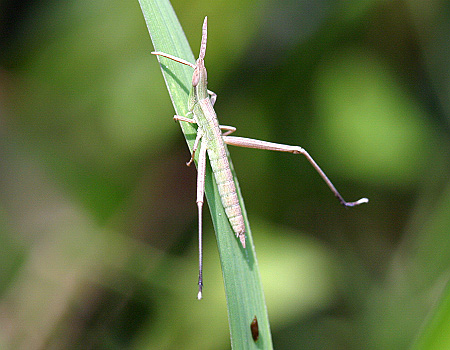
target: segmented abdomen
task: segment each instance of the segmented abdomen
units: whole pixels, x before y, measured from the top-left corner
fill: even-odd
[[[245,231],[245,227],[242,215],[240,204],[237,196],[235,184],[231,172],[226,152],[223,144],[221,150],[219,146],[218,153],[212,150],[208,150],[211,165],[217,184],[222,203],[228,218],[237,236],[242,235]]]

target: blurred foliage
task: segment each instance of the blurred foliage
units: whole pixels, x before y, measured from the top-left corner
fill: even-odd
[[[219,95],[215,106],[222,124],[237,126],[237,135],[303,146],[312,154],[347,200],[368,196],[370,204],[344,211],[305,160],[291,155],[236,148],[230,150],[249,214],[265,290],[275,349],[405,349],[415,343],[416,348],[439,349],[449,343],[450,192],[449,129],[450,103],[449,7],[446,1],[403,0],[387,1],[211,1],[201,0],[192,2],[172,1],[195,54],[198,50],[202,19],[208,14],[209,32],[207,64],[210,88]],[[135,349],[191,349],[227,349],[229,342],[223,286],[211,225],[205,217],[205,300],[196,301],[196,237],[195,170],[183,166],[189,155],[178,126],[172,121],[173,110],[157,64],[138,2],[103,1],[25,2],[11,0],[0,3],[0,253],[0,347],[7,349]]]

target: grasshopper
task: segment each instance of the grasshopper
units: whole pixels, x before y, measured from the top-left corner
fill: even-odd
[[[234,232],[244,249],[246,245],[244,221],[229,163],[225,144],[243,147],[285,152],[303,155],[319,174],[344,207],[352,207],[369,201],[366,197],[354,202],[346,202],[322,170],[304,148],[241,137],[227,136],[237,130],[233,126],[220,126],[213,106],[217,97],[215,93],[207,89],[207,73],[204,62],[207,40],[207,17],[205,17],[202,29],[202,37],[199,56],[195,64],[169,54],[161,52],[151,52],[155,55],[162,56],[193,68],[192,86],[188,101],[188,116],[175,115],[173,120],[197,124],[197,133],[191,158],[187,163],[188,167],[194,161],[195,153],[199,149],[198,161],[197,192],[196,202],[198,207],[199,260],[198,299],[202,298],[203,279],[202,274],[203,270],[202,247],[202,211],[204,199],[206,156],[208,154],[212,170],[214,174],[223,207]]]

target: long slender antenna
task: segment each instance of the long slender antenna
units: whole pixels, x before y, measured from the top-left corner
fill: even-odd
[[[206,51],[207,39],[207,16],[206,16],[203,23],[202,32],[202,39],[200,48],[199,59],[204,59]]]

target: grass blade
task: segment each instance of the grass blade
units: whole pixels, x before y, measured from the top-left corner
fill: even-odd
[[[232,347],[236,349],[272,349],[272,343],[268,318],[259,272],[250,229],[238,184],[235,178],[238,194],[242,207],[247,230],[247,248],[243,249],[234,234],[223,209],[210,166],[207,166],[205,190],[216,234],[224,281]],[[165,52],[192,62],[195,60],[184,33],[169,1],[165,0],[139,0],[155,50]],[[161,68],[176,114],[184,115],[188,113],[187,104],[192,76],[192,68],[161,57]],[[195,128],[187,123],[181,123],[182,129],[189,147],[192,150],[196,132]],[[257,316],[259,336],[256,343],[252,336],[251,324],[255,316]],[[209,293],[206,280],[204,291],[204,295],[207,299]],[[199,41],[201,36],[201,23],[199,23]]]

